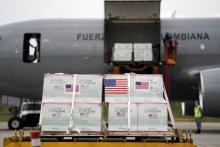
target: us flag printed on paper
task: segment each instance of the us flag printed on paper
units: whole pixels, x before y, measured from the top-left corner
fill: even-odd
[[[105,79],[104,86],[105,84],[105,93],[108,94],[124,94],[128,93],[128,83],[127,79]]]
[[[149,114],[148,118],[151,119],[157,119],[157,114]]]
[[[136,85],[136,89],[149,89],[149,82],[138,82],[137,80]]]
[[[66,84],[65,87],[65,91],[66,93],[73,92],[73,85],[71,84]]]
[[[73,85],[71,84],[66,84],[65,87],[65,93],[72,93],[73,91]],[[75,92],[78,93],[79,91],[79,85],[76,85]]]

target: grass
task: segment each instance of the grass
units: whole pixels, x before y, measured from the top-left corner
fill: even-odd
[[[175,121],[179,122],[177,121],[182,122],[194,122],[195,120],[193,116],[183,116],[181,112],[181,103],[176,101],[172,101],[171,104],[171,109],[172,109],[175,120]],[[204,122],[220,122],[220,118],[218,117],[203,117],[202,120]]]
[[[11,107],[6,105],[0,104],[0,105],[0,122],[3,122],[8,121],[11,116],[9,115],[8,108]]]
[[[7,122],[11,116],[12,115],[6,114],[1,114],[0,118],[0,122]]]

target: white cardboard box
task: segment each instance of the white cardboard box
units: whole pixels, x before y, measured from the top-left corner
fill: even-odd
[[[74,76],[69,74],[45,74],[44,78],[43,93],[42,102],[71,102],[72,100],[72,88],[71,86],[74,80]]]
[[[131,97],[131,102],[137,103],[148,102],[162,102],[164,101],[163,94],[163,80],[162,75],[156,75],[138,74],[133,74],[132,73],[130,82],[131,81],[130,85],[131,91],[130,95]]]
[[[79,102],[94,103],[102,103],[102,99],[103,77],[102,75],[77,75],[76,85],[77,85],[76,95],[75,102]]]
[[[71,103],[42,103],[41,110],[40,119],[40,123],[42,128],[40,129],[43,131],[67,131],[69,124],[71,109]]]
[[[117,51],[113,52],[113,61],[132,61],[132,52],[128,51],[124,50],[126,51],[119,51],[115,52]]]
[[[152,44],[150,43],[135,43],[134,46],[134,61],[153,61],[153,53]]]
[[[134,43],[134,50],[152,50],[152,43]]]
[[[125,51],[123,50],[127,51],[131,51],[132,53],[133,48],[133,44],[131,43],[115,43],[113,47],[114,51]]]
[[[74,97],[73,93],[75,89],[75,102],[99,103],[103,102],[102,101],[102,86],[103,76],[101,75],[80,75],[60,74],[46,74],[44,78],[43,94],[43,98],[42,101],[45,102],[72,102],[72,98]],[[74,76],[78,76],[76,77],[76,81],[74,84]]]
[[[109,105],[108,126],[108,130],[111,131],[129,131],[127,130],[133,131],[137,131],[137,105],[135,104],[131,104],[130,107],[130,130],[128,127],[128,104],[126,103],[127,104],[114,103],[110,103]]]
[[[102,117],[101,108],[101,104],[97,104],[81,103],[75,103],[74,111],[73,116],[73,131],[78,130],[82,132],[85,131],[91,131],[100,132],[101,130],[101,121]]]
[[[168,129],[168,122],[167,117],[168,119],[167,104],[165,103],[140,103],[142,104],[138,104],[138,131],[167,131]]]
[[[137,74],[130,74],[130,85],[127,85],[131,87],[130,88],[130,101],[133,103],[152,102],[164,102],[163,93],[164,88],[163,87],[163,80],[162,75],[157,75]],[[119,86],[117,87],[115,82],[121,79],[127,79],[127,84],[128,84],[129,75],[105,75],[104,81],[105,93],[105,102],[114,103],[121,102],[119,103],[124,103],[128,102],[129,94],[128,87],[127,88],[127,94],[126,92],[122,93],[117,93],[116,89],[117,90],[121,91]],[[106,89],[110,89],[114,92],[110,93],[106,90]],[[110,84],[105,82],[107,81],[112,81]],[[114,91],[115,88],[116,90]]]
[[[163,103],[131,103],[130,106],[130,131],[167,131],[168,127],[167,121],[168,115],[167,108],[167,104],[162,102]],[[109,104],[108,129],[110,131],[128,131],[128,104],[126,103],[122,104],[118,103],[111,103]]]
[[[113,49],[113,53],[112,60],[115,61],[132,61],[132,60],[133,44],[131,43],[115,43]]]
[[[42,131],[60,131],[64,132],[67,131],[70,125],[71,115],[71,108],[72,104],[70,103],[43,103],[42,106],[40,118],[40,123],[42,127]],[[78,103],[77,103],[74,104],[73,114],[72,131],[81,131],[79,132],[88,131],[95,131],[100,132],[101,130],[101,117],[102,119],[101,110],[101,104]]]
[[[153,61],[153,54],[152,50],[141,50],[139,51],[135,51],[134,54],[134,61]]]

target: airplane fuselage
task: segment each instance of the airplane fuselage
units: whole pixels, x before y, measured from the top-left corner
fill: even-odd
[[[45,73],[59,73],[96,74],[108,73],[108,67],[104,60],[104,32],[104,20],[82,20],[60,19],[53,19],[51,20],[41,20],[29,21],[0,26],[0,70],[0,94],[31,98],[40,99],[42,94],[43,77]],[[171,99],[186,99],[191,100],[198,99],[199,89],[199,75],[201,71],[214,68],[219,68],[220,64],[220,41],[220,32],[219,27],[220,23],[220,19],[216,19],[161,19],[161,57],[164,57],[163,37],[166,32],[171,33],[173,37],[177,39],[178,43],[177,54],[177,65],[170,67],[171,85]],[[25,63],[23,60],[23,52],[24,34],[27,33],[39,33],[41,36],[40,54],[39,63]]]
[[[104,35],[103,20],[64,20],[44,20],[24,22],[7,25],[0,27],[0,34],[1,38],[0,43],[0,70],[1,68],[0,77],[0,94],[5,95],[10,95],[19,97],[36,98],[41,98],[43,79],[43,75],[46,73],[76,73],[80,74],[104,73],[105,66],[103,57],[104,51]],[[40,55],[39,63],[34,64],[32,63],[25,63],[23,60],[23,50],[24,34],[27,33],[39,33],[41,36]]]

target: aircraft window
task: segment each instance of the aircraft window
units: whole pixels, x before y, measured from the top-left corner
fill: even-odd
[[[23,52],[23,62],[28,63],[39,63],[40,61],[40,38],[42,36],[38,33],[25,33],[24,35]]]

